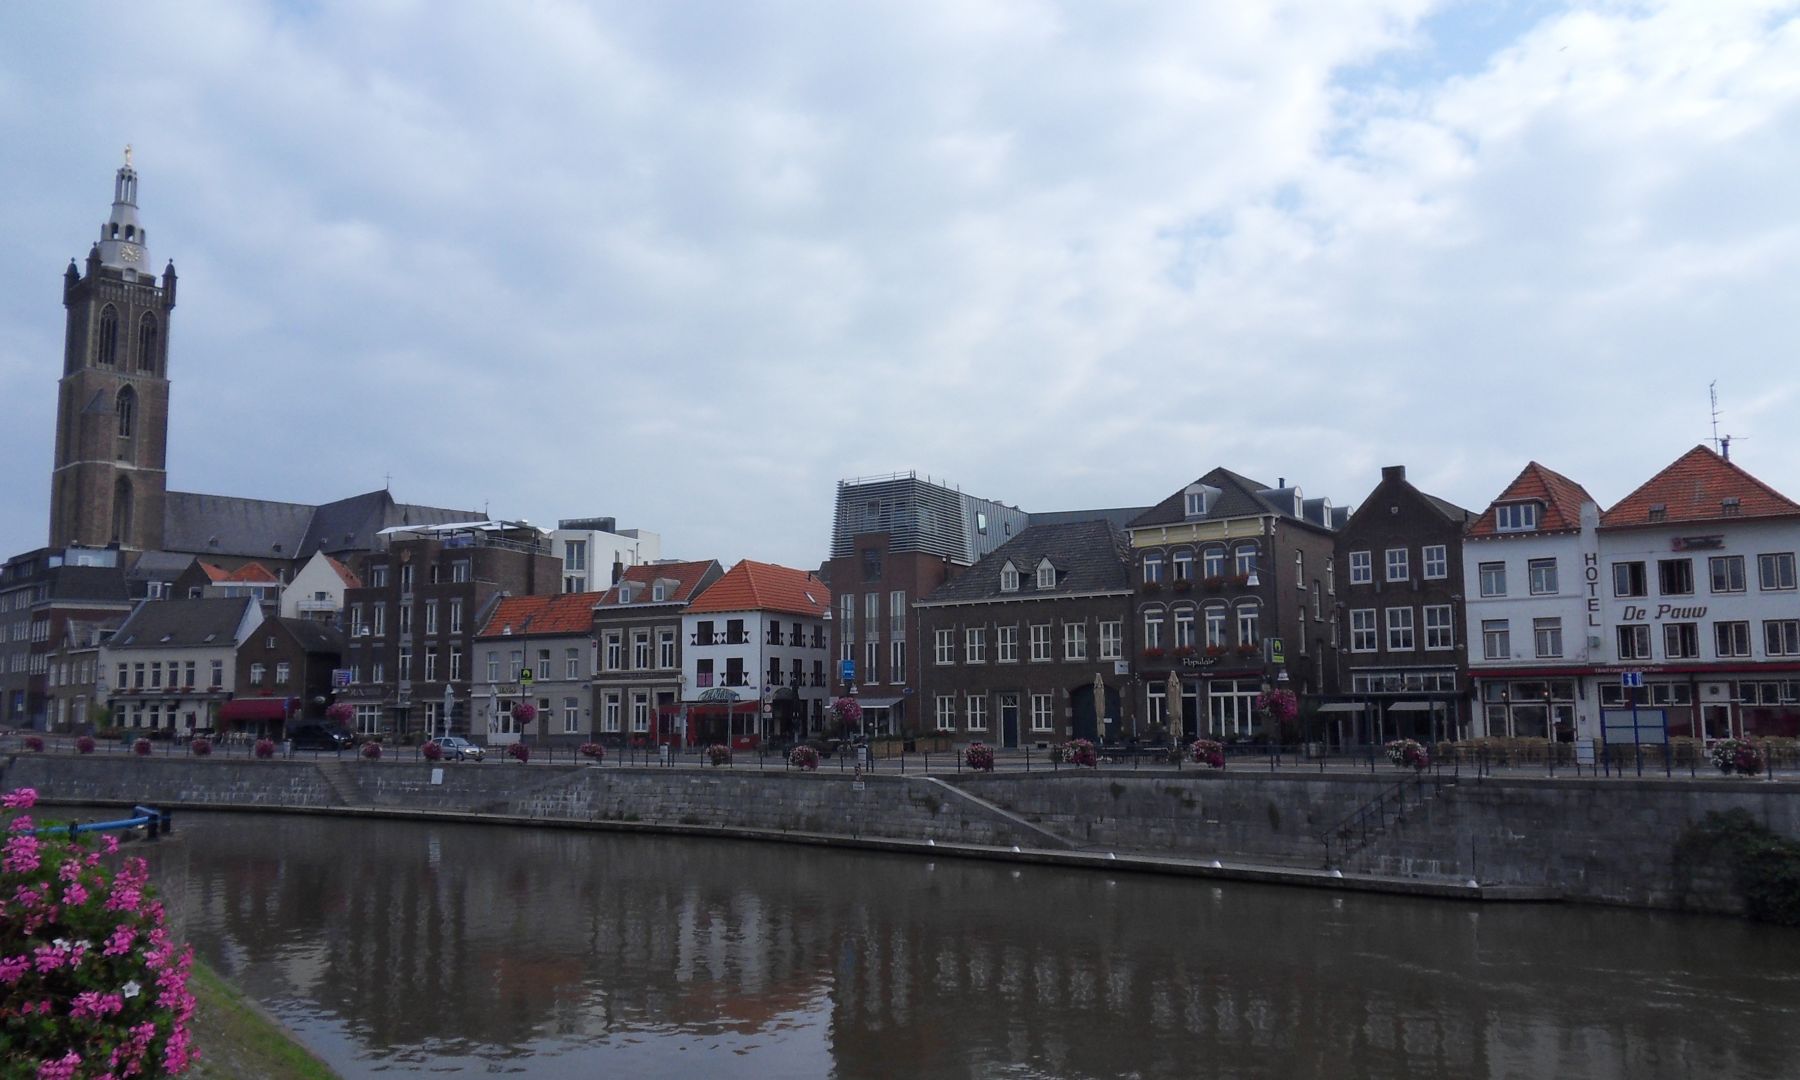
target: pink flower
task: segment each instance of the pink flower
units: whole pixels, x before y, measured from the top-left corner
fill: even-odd
[[[31,962],[29,956],[22,955],[18,956],[0,958],[0,983],[11,984],[15,983],[31,969]]]
[[[38,796],[36,790],[31,788],[21,788],[0,797],[0,806],[9,809],[18,809],[29,808],[35,805]]]
[[[73,1080],[81,1063],[80,1055],[73,1050],[60,1059],[43,1061],[38,1068],[37,1075],[38,1080]]]
[[[119,849],[120,842],[117,836],[110,834],[106,834],[102,839],[102,850],[107,854],[116,854]]]
[[[39,853],[40,844],[37,837],[29,834],[15,834],[7,839],[4,848],[4,859],[0,861],[0,868],[9,873],[28,873],[36,870],[40,862]]]
[[[123,955],[130,951],[136,936],[136,932],[131,926],[118,926],[110,936],[106,945],[103,950],[103,955],[108,957]]]

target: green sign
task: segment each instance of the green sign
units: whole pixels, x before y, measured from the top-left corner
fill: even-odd
[[[1269,643],[1271,662],[1277,665],[1285,663],[1283,641],[1279,638],[1269,638]]]
[[[522,686],[529,687],[534,682],[534,676],[531,668],[524,668],[520,674],[520,682]]]

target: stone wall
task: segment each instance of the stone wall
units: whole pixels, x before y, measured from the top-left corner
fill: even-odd
[[[8,790],[20,787],[35,787],[43,798],[65,802],[250,807],[324,807],[335,802],[317,766],[313,762],[206,759],[123,755],[87,756],[25,754],[0,761],[0,786]]]

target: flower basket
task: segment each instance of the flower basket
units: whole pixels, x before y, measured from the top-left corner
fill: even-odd
[[[326,718],[336,724],[347,727],[355,717],[355,707],[347,702],[337,702],[327,707],[325,714]]]
[[[1191,579],[1178,579],[1172,583],[1172,588],[1174,592],[1186,593],[1191,591],[1193,586]]]
[[[842,729],[847,730],[860,724],[863,716],[863,711],[858,701],[851,697],[840,697],[835,699],[830,707],[830,711]]]
[[[1421,771],[1430,765],[1430,754],[1426,747],[1413,739],[1398,739],[1387,742],[1384,748],[1388,758],[1395,766]]]
[[[1237,645],[1236,650],[1240,657],[1254,657],[1260,654],[1261,648],[1260,644],[1248,643]]]
[[[507,747],[507,755],[523,764],[528,762],[531,755],[530,747],[522,742],[515,742]]]
[[[196,737],[190,743],[190,750],[193,755],[199,757],[209,756],[213,749],[212,743],[205,737]]]
[[[537,715],[537,709],[535,705],[526,701],[520,701],[512,705],[510,713],[513,719],[522,725],[531,723]]]
[[[1098,760],[1097,750],[1093,742],[1084,738],[1078,738],[1062,744],[1057,749],[1058,759],[1064,763],[1080,767],[1096,767]]]
[[[1267,714],[1271,719],[1283,724],[1290,723],[1298,717],[1298,700],[1293,691],[1284,689],[1263,692],[1255,699],[1254,706],[1255,710]]]
[[[257,741],[254,746],[253,751],[256,758],[264,760],[271,759],[275,752],[275,744],[272,740],[265,738]]]
[[[133,745],[133,751],[137,756],[146,757],[150,755],[153,751],[153,747],[150,741],[145,738],[138,738]]]
[[[1221,644],[1210,644],[1205,647],[1204,654],[1208,657],[1216,659],[1224,656],[1228,650],[1227,647]]]
[[[363,759],[371,761],[378,760],[382,757],[382,745],[377,742],[368,742],[363,744],[360,750],[360,754]]]
[[[91,736],[83,735],[76,739],[75,745],[78,752],[82,754],[90,754],[94,753],[97,744]]]
[[[820,758],[818,751],[812,747],[804,744],[793,746],[788,756],[788,764],[795,768],[807,771],[812,771],[818,769]]]
[[[162,902],[155,898],[144,858],[102,859],[119,851],[118,837],[106,834],[96,846],[87,836],[54,840],[33,835],[33,820],[20,813],[3,823],[7,859],[0,871],[0,892],[8,902],[6,955],[0,957],[0,980],[6,988],[4,1059],[6,1076],[172,1076],[186,1073],[194,1057],[188,1027],[196,1006],[187,984],[194,952],[171,939]],[[33,807],[37,792],[24,787],[0,797],[0,806],[16,813]]]
[[[1162,582],[1148,580],[1142,583],[1141,590],[1146,593],[1159,593],[1162,589]]]
[[[420,748],[420,753],[426,760],[434,762],[441,761],[444,755],[443,747],[434,739],[426,741]]]
[[[605,756],[605,749],[602,744],[595,742],[582,743],[579,749],[580,755],[597,763],[603,761]]]
[[[724,744],[714,743],[707,747],[706,754],[709,764],[715,766],[722,766],[728,764],[731,758],[730,748]]]
[[[1190,747],[1190,756],[1194,762],[1207,765],[1215,769],[1224,769],[1226,764],[1223,744],[1213,740],[1200,739],[1193,742]]]
[[[1161,647],[1148,647],[1144,649],[1144,656],[1148,659],[1154,660],[1163,658],[1166,650]]]
[[[969,769],[979,772],[993,772],[995,765],[994,751],[991,747],[981,742],[974,742],[966,748],[964,754],[964,761]]]
[[[43,752],[45,744],[41,737],[34,736],[27,736],[24,740],[24,745],[25,749],[31,752]]]
[[[1220,575],[1212,575],[1204,578],[1202,584],[1206,591],[1211,592],[1219,592],[1225,587],[1226,579]]]
[[[1196,650],[1195,646],[1189,645],[1177,646],[1174,650],[1174,656],[1181,658],[1190,658],[1196,656]]]
[[[1714,743],[1709,750],[1710,759],[1721,772],[1728,775],[1734,771],[1747,776],[1753,776],[1761,772],[1761,759],[1756,747],[1749,740],[1725,739]]]

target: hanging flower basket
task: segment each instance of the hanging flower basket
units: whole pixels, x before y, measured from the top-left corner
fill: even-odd
[[[1266,713],[1272,719],[1280,723],[1289,723],[1298,717],[1298,700],[1293,691],[1284,689],[1263,692],[1255,699],[1254,706],[1257,711]]]
[[[855,698],[845,696],[835,699],[830,707],[831,714],[843,728],[851,728],[860,724],[863,716],[863,709]]]
[[[1429,751],[1419,742],[1409,739],[1398,739],[1387,742],[1384,748],[1388,759],[1398,767],[1421,771],[1430,765]]]
[[[133,745],[133,751],[137,756],[146,757],[150,755],[153,751],[153,747],[149,740],[145,738],[138,738]]]
[[[788,756],[789,766],[806,771],[812,771],[817,769],[820,763],[820,757],[818,751],[812,747],[804,744],[793,746]]]
[[[83,735],[76,739],[75,745],[78,752],[82,754],[91,754],[95,752],[97,744],[91,736]]]
[[[264,760],[271,759],[275,752],[275,744],[272,740],[265,738],[257,741],[254,746],[253,751],[256,758]]]
[[[1208,765],[1215,769],[1224,769],[1226,764],[1223,744],[1217,741],[1201,739],[1193,742],[1190,747],[1190,756],[1194,762]]]
[[[602,744],[594,742],[586,742],[579,747],[579,754],[595,762],[602,762],[605,756],[605,749]]]
[[[537,709],[535,705],[526,701],[520,701],[512,705],[510,713],[513,719],[522,725],[531,723],[537,715]]]
[[[190,750],[193,755],[199,757],[209,756],[213,748],[212,743],[204,737],[195,737],[190,744]]]
[[[327,707],[325,714],[326,718],[336,724],[347,727],[355,717],[355,707],[348,702],[337,702]]]
[[[382,753],[382,745],[377,742],[368,742],[363,744],[360,750],[360,755],[366,760],[372,761],[381,759]]]
[[[981,742],[976,742],[966,747],[963,760],[969,769],[980,772],[993,772],[995,765],[995,758],[993,748]]]
[[[25,749],[31,752],[43,752],[45,744],[41,737],[34,736],[27,736],[24,740],[24,745]]]
[[[708,746],[706,753],[709,764],[716,766],[722,766],[728,764],[731,758],[730,748],[723,744],[715,743]]]
[[[1084,738],[1078,738],[1062,744],[1057,749],[1058,759],[1064,763],[1080,767],[1096,767],[1098,759],[1097,750],[1093,742]]]
[[[531,755],[530,747],[522,742],[515,742],[508,746],[507,751],[508,756],[522,763],[527,763]]]
[[[434,762],[441,761],[444,756],[444,749],[434,738],[421,745],[420,750],[421,755],[428,761]]]

